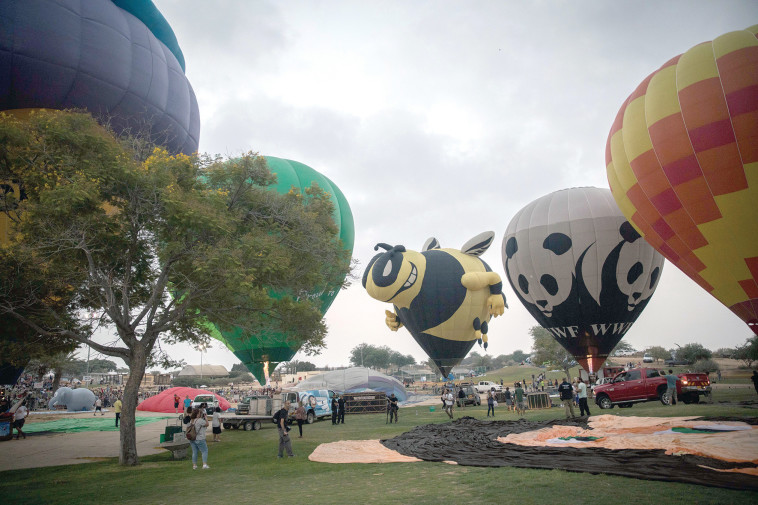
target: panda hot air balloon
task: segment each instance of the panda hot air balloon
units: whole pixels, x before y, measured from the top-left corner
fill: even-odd
[[[478,257],[487,250],[494,239],[494,232],[484,232],[471,239],[459,249],[442,249],[435,238],[428,239],[420,252],[409,250],[401,245],[378,244],[375,249],[385,249],[371,260],[363,275],[363,286],[372,298],[393,304],[394,311],[386,311],[386,324],[394,332],[404,325],[419,345],[435,363],[443,376],[447,377],[450,370],[462,360],[477,341],[487,344],[488,324],[492,316],[502,315],[506,306],[500,276]]]
[[[627,332],[649,301],[659,281],[664,258],[645,242],[620,212],[609,190],[587,187],[561,190],[537,199],[518,212],[508,225],[502,246],[502,257],[508,279],[517,296],[532,315],[590,373],[597,373],[613,348]]]
[[[732,32],[696,46],[669,61],[643,81],[622,105],[609,134],[606,149],[607,176],[612,193],[623,213],[655,249],[744,321],[758,334],[758,148],[758,24],[744,30]]]

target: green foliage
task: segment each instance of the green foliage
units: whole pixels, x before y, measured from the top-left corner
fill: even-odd
[[[712,359],[706,359],[708,358],[698,360],[692,365],[691,370],[694,372],[700,372],[707,373],[714,372],[720,369],[719,365]]]
[[[568,376],[570,367],[575,365],[575,361],[572,355],[560,345],[549,331],[539,326],[530,327],[529,333],[533,339],[533,349],[532,362],[537,364],[546,363],[551,363],[551,365],[563,369]]]
[[[746,340],[745,344],[736,348],[733,358],[741,361],[748,367],[752,367],[754,362],[758,361],[758,336],[754,335]]]
[[[653,346],[645,349],[645,352],[649,354],[656,360],[667,360],[671,358],[671,352],[667,350],[661,346]]]
[[[723,358],[732,359],[736,352],[736,348],[720,348],[713,352],[713,357],[719,358]]]
[[[124,146],[86,114],[46,111],[33,113],[26,122],[0,114],[0,180],[21,181],[27,199],[7,198],[0,204],[11,224],[9,242],[0,252],[4,268],[0,276],[0,316],[23,322],[31,331],[61,345],[82,341],[103,354],[124,359],[130,369],[130,379],[125,388],[125,407],[136,403],[136,389],[148,363],[172,365],[170,357],[160,353],[155,341],[198,343],[208,339],[208,319],[222,329],[236,327],[252,332],[271,326],[290,334],[308,351],[321,348],[327,331],[316,303],[305,298],[296,302],[291,296],[272,297],[272,290],[291,293],[306,292],[315,285],[342,285],[350,266],[349,255],[335,237],[332,205],[327,195],[315,185],[303,194],[293,191],[283,196],[265,187],[276,179],[268,172],[264,159],[250,152],[234,162],[203,156],[170,155],[158,146],[145,159],[143,144],[138,152]],[[112,344],[100,344],[91,340],[91,313],[114,335]]]
[[[362,343],[352,349],[350,355],[350,364],[353,366],[363,366],[368,368],[385,369],[392,367],[397,368],[415,363],[415,358],[411,355],[404,355],[391,349],[387,346],[375,346],[364,343]]]
[[[704,359],[710,359],[712,356],[712,352],[701,345],[697,343],[690,343],[676,350],[675,354],[677,360],[687,361],[689,363],[694,363],[699,360]]]
[[[633,353],[637,351],[633,346],[627,342],[621,340],[612,350],[610,353],[610,356],[618,356]]]

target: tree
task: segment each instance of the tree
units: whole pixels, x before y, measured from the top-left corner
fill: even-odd
[[[526,361],[525,360],[530,356],[524,352],[520,350],[513,351],[512,358],[514,362],[519,363]],[[530,333],[531,335],[531,331],[530,329]]]
[[[748,367],[752,367],[753,363],[758,360],[758,336],[754,335],[746,340],[745,344],[736,348],[733,358],[743,362]]]
[[[610,353],[610,356],[622,356],[636,352],[633,346],[627,342],[621,340],[612,350]]]
[[[707,358],[698,360],[692,365],[692,371],[705,373],[716,372],[720,368],[718,364],[712,359]]]
[[[380,347],[362,343],[352,349],[350,355],[350,363],[354,366],[361,366],[378,369],[385,369],[390,367],[391,362],[390,358],[392,351],[389,347],[385,346]]]
[[[719,358],[725,358],[729,359],[733,358],[736,351],[736,349],[734,348],[720,348],[713,352],[713,356]]]
[[[671,358],[671,353],[667,350],[661,346],[654,346],[646,349],[645,352],[651,355],[656,361],[661,360],[667,360]]]
[[[711,351],[705,348],[701,344],[695,343],[690,343],[683,346],[678,349],[675,354],[677,359],[685,361],[689,363],[694,363],[699,360],[704,359],[710,359],[712,355]]]
[[[137,465],[135,419],[138,389],[148,365],[172,366],[172,360],[160,349],[160,342],[198,344],[209,339],[208,320],[224,330],[240,327],[252,333],[264,327],[277,327],[310,348],[322,347],[326,329],[317,306],[310,300],[295,301],[292,296],[271,297],[271,293],[300,293],[317,285],[342,284],[351,262],[337,239],[330,198],[315,185],[302,194],[293,190],[285,196],[265,188],[276,180],[266,167],[265,159],[251,153],[230,161],[204,156],[170,155],[156,147],[145,160],[96,124],[89,115],[60,112],[39,112],[22,121],[0,114],[0,180],[22,181],[26,199],[0,205],[11,222],[9,245],[0,251],[4,268],[0,278],[0,317],[12,317],[43,337],[83,343],[105,355],[124,359],[130,371],[124,389],[119,462],[126,465]],[[111,333],[112,342],[106,345],[92,340],[93,312],[96,322]]]
[[[397,351],[392,351],[391,349],[389,358],[390,360],[390,364],[398,369],[404,366],[409,365],[417,363],[415,359],[411,354],[404,355]]]
[[[93,373],[106,373],[112,371],[116,371],[118,367],[114,361],[103,359],[94,359],[89,362],[89,371]]]
[[[574,357],[558,343],[549,331],[539,326],[534,326],[530,328],[529,333],[533,339],[533,350],[532,363],[543,363],[548,362],[563,369],[567,377],[570,377],[570,368],[576,364]]]

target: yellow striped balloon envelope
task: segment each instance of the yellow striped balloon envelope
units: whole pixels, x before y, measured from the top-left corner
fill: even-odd
[[[623,213],[653,247],[741,318],[758,334],[758,37],[758,24],[744,30],[727,33],[712,41],[699,44],[667,62],[643,81],[623,104],[611,128],[606,147],[607,176],[613,195]]]

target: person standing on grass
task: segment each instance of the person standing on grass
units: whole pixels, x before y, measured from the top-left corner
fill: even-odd
[[[295,457],[292,450],[291,441],[289,435],[289,428],[286,423],[290,407],[292,402],[286,401],[281,409],[277,412],[277,422],[279,438],[278,458],[283,458],[283,454],[285,449],[289,457]]]
[[[580,416],[584,416],[586,410],[586,415],[589,416],[591,415],[589,410],[587,396],[587,387],[583,380],[579,377],[577,386],[578,392],[580,412]]]
[[[487,417],[489,417],[491,411],[493,417],[495,416],[494,405],[495,398],[494,397],[495,393],[494,386],[487,394],[487,404],[488,406]]]
[[[336,425],[337,423],[338,410],[338,406],[337,395],[333,396],[331,401],[332,419],[332,425]]]
[[[179,398],[178,394],[174,393],[173,400],[174,402],[175,414],[178,414],[178,410],[180,401],[180,396]]]
[[[674,375],[671,369],[668,370],[668,375],[665,376],[667,383],[667,388],[665,393],[669,399],[669,406],[676,405],[677,401],[677,386],[678,376]]]
[[[345,421],[345,401],[342,394],[339,395],[338,404],[338,413],[337,424],[341,424],[340,423],[344,425]]]
[[[513,403],[512,394],[508,386],[507,388],[506,386],[504,394],[506,405],[506,407],[507,411],[511,411],[513,406]]]
[[[298,426],[299,434],[299,438],[303,438],[303,432],[302,427],[304,423],[307,418],[305,408],[301,400],[300,402],[299,400],[298,405],[294,415]]]
[[[206,441],[206,429],[208,425],[205,409],[197,408],[192,410],[190,425],[195,426],[196,436],[195,440],[188,440],[192,449],[192,458],[193,470],[197,469],[197,455],[199,450],[202,456],[203,469],[207,469],[211,468],[207,465],[208,449]]]
[[[220,418],[221,409],[217,406],[214,411],[212,418],[212,424],[213,442],[220,442],[221,427]]]
[[[398,411],[399,409],[398,404],[398,400],[393,391],[388,399],[389,407],[389,420],[391,424],[394,416],[394,422],[397,423],[398,421]]]
[[[444,398],[444,405],[445,405],[444,409],[449,418],[453,420],[453,411],[454,397],[451,390],[447,389]]]
[[[516,411],[520,417],[523,417],[525,409],[525,404],[524,400],[525,398],[525,394],[521,384],[517,382],[516,387],[514,391],[515,405]]]
[[[758,392],[758,371],[753,371],[753,374],[751,378],[751,379],[753,383],[757,394]]]
[[[122,410],[122,402],[119,396],[117,398],[113,405],[115,414],[115,425],[118,429],[119,423]]]
[[[563,382],[558,386],[558,390],[561,400],[564,404],[566,416],[566,419],[575,418],[574,403],[573,405],[574,397],[574,390],[572,386],[564,376]]]

